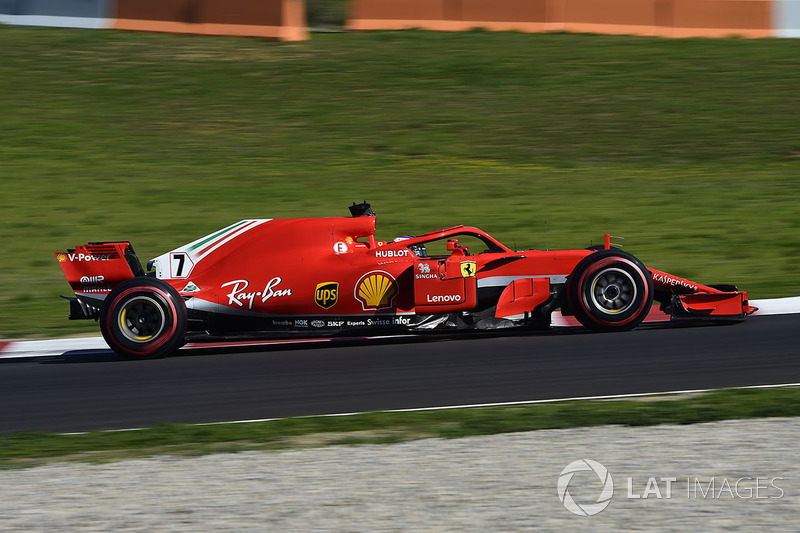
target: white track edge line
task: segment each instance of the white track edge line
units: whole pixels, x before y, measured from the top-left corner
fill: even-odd
[[[416,412],[478,408],[531,405],[575,401],[594,401],[660,396],[714,392],[724,390],[744,390],[800,387],[800,382],[794,383],[774,384],[719,388],[715,389],[692,389],[672,391],[574,397],[533,400],[440,406],[369,411],[307,415],[291,417],[283,417],[186,424],[175,423],[176,425],[203,426],[241,424],[256,423],[278,421],[293,418],[301,419],[314,418],[344,417],[380,413],[393,413]],[[140,431],[148,429],[144,427],[107,430],[100,430],[89,432],[57,433],[63,435],[81,435],[95,432],[100,433],[132,431]]]

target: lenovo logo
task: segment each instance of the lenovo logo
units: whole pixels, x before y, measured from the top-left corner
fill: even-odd
[[[459,302],[463,299],[460,295],[455,294],[451,295],[427,295],[427,303],[452,303]]]

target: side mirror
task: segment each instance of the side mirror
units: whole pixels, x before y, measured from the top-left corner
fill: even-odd
[[[447,242],[447,250],[452,252],[453,251],[457,248],[458,244],[458,240],[456,239],[449,239]]]

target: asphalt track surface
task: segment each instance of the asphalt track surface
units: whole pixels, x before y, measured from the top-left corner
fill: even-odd
[[[426,407],[776,384],[800,382],[800,314],[750,318],[737,324],[696,326],[646,325],[626,333],[595,334],[579,328],[465,338],[432,337],[424,340],[342,341],[312,347],[279,345],[253,348],[195,350],[170,358],[147,361],[124,361],[111,352],[74,351],[53,358],[0,360],[0,434],[27,431],[69,432],[142,427],[158,423],[196,423]]]

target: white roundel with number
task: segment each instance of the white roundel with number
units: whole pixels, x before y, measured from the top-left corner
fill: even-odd
[[[184,252],[170,252],[170,277],[176,279],[188,278],[194,266],[194,263],[189,254]]]

